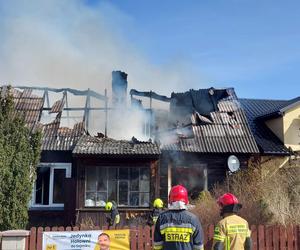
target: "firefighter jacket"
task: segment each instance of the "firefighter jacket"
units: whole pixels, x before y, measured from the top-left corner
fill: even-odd
[[[251,233],[249,229],[248,222],[239,216],[234,214],[224,217],[216,226],[214,233],[214,238],[213,249],[236,250],[251,249],[251,241],[250,237]]]
[[[148,222],[147,222],[149,226],[155,225],[155,224],[157,220],[159,215],[163,212],[163,209],[155,208],[154,208],[149,215],[148,220]]]
[[[110,212],[108,218],[107,216],[107,221],[109,225],[109,226],[113,226],[119,224],[120,222],[120,215],[116,207],[114,205],[112,209]]]
[[[165,211],[160,214],[158,218],[155,226],[154,239],[154,250],[203,250],[203,233],[201,225],[197,217],[193,214],[189,212],[184,209],[178,210],[171,210]]]

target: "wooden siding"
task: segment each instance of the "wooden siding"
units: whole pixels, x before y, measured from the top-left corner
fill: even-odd
[[[60,162],[68,162],[66,163],[72,162],[72,151],[51,151],[43,150],[41,154],[41,162],[53,162],[51,163]]]
[[[86,208],[82,209],[78,209],[77,212],[76,221],[76,225],[81,226],[97,226],[106,225],[106,213],[103,208],[99,209],[95,208]],[[151,209],[124,208],[120,208],[119,211],[121,219],[120,222],[119,226],[127,226],[146,225],[149,214],[151,211]]]

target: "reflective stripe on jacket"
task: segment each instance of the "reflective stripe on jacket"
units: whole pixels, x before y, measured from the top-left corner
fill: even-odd
[[[215,245],[219,242],[223,243],[222,246],[223,244],[225,250],[240,250],[244,249],[244,247],[246,239],[250,237],[251,232],[249,229],[248,222],[239,216],[238,216],[234,214],[234,215],[227,216],[218,223],[215,228],[214,233],[214,239],[213,250]]]
[[[155,224],[157,221],[159,214],[163,212],[163,210],[161,209],[155,208],[154,210],[153,208],[152,214],[151,218],[152,217],[153,224]]]
[[[154,250],[203,250],[203,234],[201,225],[197,217],[193,214],[185,210],[169,210],[160,214],[158,218],[155,226],[154,239]]]

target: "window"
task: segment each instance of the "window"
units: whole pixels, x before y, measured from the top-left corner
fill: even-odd
[[[64,190],[65,178],[71,178],[71,163],[41,163],[37,168],[37,175],[32,196],[31,207],[64,207]]]
[[[85,203],[85,207],[101,207],[105,206],[106,201],[111,200],[115,201],[119,206],[142,207],[149,207],[150,193],[150,169],[146,168],[104,167],[86,167]]]
[[[206,190],[207,190],[208,183],[207,168],[207,164],[203,164],[199,163],[201,164],[191,164],[188,166],[176,166],[172,168],[172,185],[182,185],[186,187],[191,198],[192,199],[196,199],[198,198],[201,191]]]

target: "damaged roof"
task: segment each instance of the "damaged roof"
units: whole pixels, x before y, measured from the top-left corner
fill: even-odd
[[[51,122],[43,125],[40,121],[44,108],[45,96],[42,97],[32,94],[32,89],[29,88],[22,91],[12,87],[11,92],[14,100],[15,106],[16,111],[23,115],[27,126],[32,130],[41,129],[42,133],[42,150],[50,150],[57,151],[55,150],[69,151],[73,149],[80,136],[85,133],[84,121],[79,122],[74,125],[73,128],[64,127],[60,127],[62,113],[65,100],[65,94],[62,99],[55,102],[51,109],[49,113],[57,113],[56,118]]]
[[[16,89],[12,89],[12,95],[14,100],[15,108],[24,118],[26,125],[31,129],[35,129],[38,124],[40,118],[44,103],[44,101],[43,97],[39,97],[35,95],[33,95],[31,90],[24,90],[23,92]]]
[[[247,121],[245,113],[237,99],[233,88],[221,89],[216,90],[215,88],[205,89],[193,90],[183,93],[172,94],[170,105],[170,124],[173,128],[170,133],[172,139],[165,140],[161,140],[163,150],[173,150],[186,152],[209,153],[260,153]]]
[[[79,139],[81,135],[85,133],[84,127],[84,123],[83,121],[75,124],[73,128],[72,129],[65,127],[59,127],[59,122],[54,121],[53,123],[46,124],[42,126],[42,150],[46,150],[55,151],[59,150],[64,151],[68,151],[72,150]]]
[[[131,155],[131,156],[135,155],[146,156],[154,156],[158,157],[160,154],[160,150],[159,146],[155,143],[149,142],[144,142],[134,139],[130,141],[124,140],[116,140],[108,138],[100,138],[94,137],[87,135],[83,135],[78,142],[73,150],[73,154],[78,155],[82,155],[109,156],[107,155],[114,156]]]
[[[289,151],[276,135],[265,125],[264,120],[272,117],[277,114],[283,109],[289,106],[294,103],[299,101],[300,98],[296,98],[291,100],[275,100],[253,99],[240,99],[240,102],[244,109],[256,141],[259,147],[261,152],[267,154],[275,154],[288,155]]]

